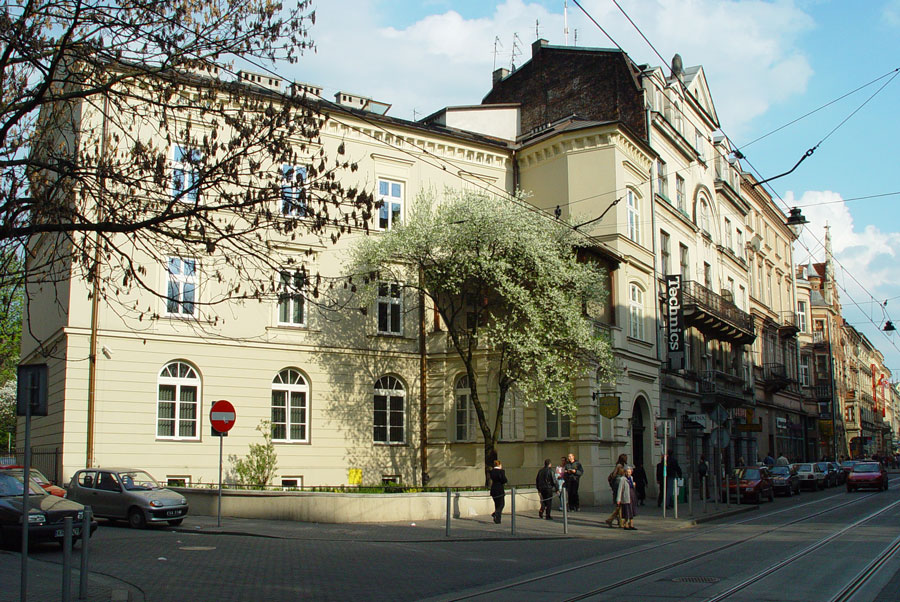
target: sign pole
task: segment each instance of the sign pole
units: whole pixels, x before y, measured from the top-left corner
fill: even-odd
[[[30,520],[29,503],[29,491],[31,480],[30,476],[31,454],[31,417],[32,399],[36,388],[33,383],[33,375],[29,388],[29,398],[26,404],[25,418],[24,465],[24,478],[22,527],[21,532],[22,536],[20,592],[20,598],[22,602],[27,601],[28,563],[28,533]]]
[[[226,400],[220,400],[213,403],[210,409],[210,422],[213,436],[218,436],[220,441],[219,458],[219,471],[217,505],[217,527],[221,527],[222,474],[223,466],[223,437],[227,436],[228,431],[233,427],[236,419],[236,412],[234,406]]]
[[[662,483],[663,493],[663,518],[666,518],[667,502],[667,466],[668,452],[667,454],[668,446],[668,420],[664,421],[663,462],[663,469],[662,473],[663,479]]]
[[[221,511],[222,489],[222,477],[223,455],[223,442],[224,438],[220,432],[219,441],[220,441],[219,466],[218,489],[217,519],[217,527],[221,527]]]

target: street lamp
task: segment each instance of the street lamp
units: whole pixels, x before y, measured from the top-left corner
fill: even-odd
[[[896,331],[896,328],[890,320],[887,320],[884,325],[882,330],[886,332],[891,332]]]
[[[796,237],[799,238],[802,229],[805,224],[809,223],[807,219],[803,216],[800,208],[795,207],[790,209],[790,215],[788,218],[786,223]]]

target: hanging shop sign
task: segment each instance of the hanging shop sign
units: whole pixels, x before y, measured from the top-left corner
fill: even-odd
[[[675,370],[684,368],[685,347],[684,332],[684,320],[682,286],[681,274],[666,275],[666,305],[667,327],[667,339],[666,344],[668,353],[669,367]]]
[[[621,412],[620,397],[613,395],[597,396],[598,411],[601,416],[611,419],[616,418]]]

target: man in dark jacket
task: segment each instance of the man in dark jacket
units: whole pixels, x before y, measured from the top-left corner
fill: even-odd
[[[579,480],[583,473],[583,468],[580,462],[576,460],[575,454],[570,453],[567,457],[567,462],[565,466],[565,482],[567,497],[568,510],[573,511],[579,511],[580,507],[578,493]]]
[[[674,508],[674,487],[676,478],[680,479],[683,475],[677,460],[670,451],[667,456],[666,479],[666,504],[667,508]]]
[[[536,478],[536,487],[539,493],[541,500],[541,506],[539,512],[539,517],[548,520],[552,520],[551,516],[552,500],[557,488],[557,482],[555,473],[551,465],[550,459],[545,459],[543,468],[538,471]]]

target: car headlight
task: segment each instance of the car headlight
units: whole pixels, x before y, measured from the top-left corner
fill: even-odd
[[[28,520],[29,524],[41,524],[46,522],[46,516],[42,514],[28,514]]]
[[[186,498],[181,498],[180,503],[180,504],[185,505],[187,504],[187,502]]]
[[[162,507],[163,505],[161,501],[155,499],[151,499],[149,503],[151,507]]]

